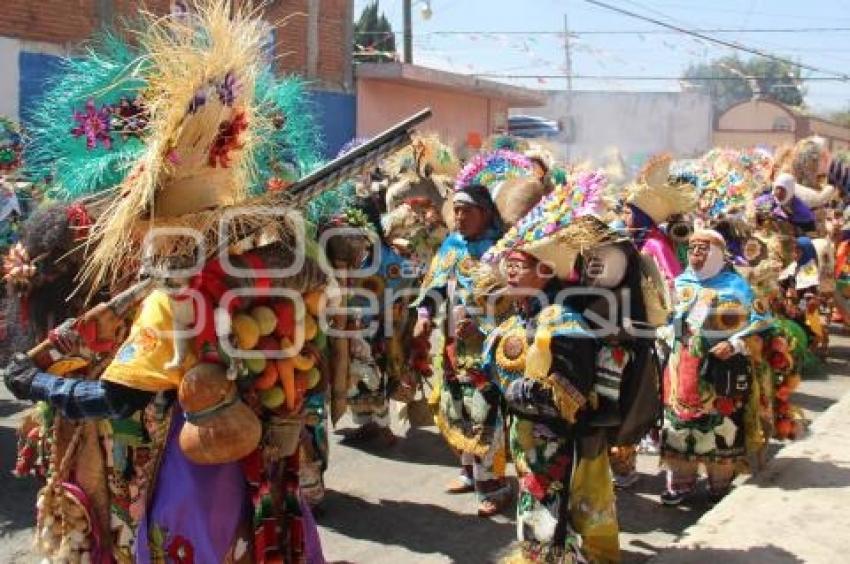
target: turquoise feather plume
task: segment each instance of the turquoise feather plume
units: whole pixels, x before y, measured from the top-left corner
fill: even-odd
[[[136,137],[124,139],[119,135],[112,135],[112,147],[108,149],[101,145],[88,150],[85,138],[73,136],[70,131],[75,126],[74,111],[84,111],[87,101],[92,100],[98,109],[106,104],[117,104],[122,97],[135,98],[137,92],[145,83],[137,77],[140,64],[139,53],[124,41],[112,34],[105,33],[93,41],[86,49],[83,56],[63,59],[57,76],[49,82],[42,98],[26,116],[29,139],[25,152],[26,174],[35,181],[51,180],[51,196],[61,199],[70,200],[115,186],[122,180],[134,161],[144,151],[143,143]]]
[[[91,41],[79,57],[64,58],[56,77],[49,82],[42,97],[26,117],[29,141],[25,150],[26,174],[35,181],[49,180],[51,198],[68,201],[103,192],[118,186],[145,150],[143,129],[126,136],[119,131],[109,131],[110,144],[98,143],[88,147],[85,135],[73,135],[72,130],[77,124],[74,118],[75,112],[86,113],[86,104],[91,100],[96,110],[119,104],[122,99],[134,100],[145,91],[145,53],[130,44],[118,33],[104,32]],[[294,77],[277,78],[268,66],[258,77],[255,89],[256,118],[258,143],[249,158],[250,194],[263,193],[272,178],[294,181],[321,165],[321,136],[313,115],[313,107],[303,81]]]

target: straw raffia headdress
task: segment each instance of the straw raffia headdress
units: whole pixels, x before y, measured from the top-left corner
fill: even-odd
[[[266,240],[291,235],[291,226],[258,214],[243,214],[230,222],[219,238],[219,226],[222,215],[247,202],[262,204],[264,200],[250,200],[251,196],[293,180],[317,164],[316,129],[304,104],[299,81],[275,79],[264,53],[269,26],[250,9],[225,0],[197,0],[188,13],[175,13],[162,17],[144,14],[131,42],[109,34],[90,46],[86,57],[66,61],[62,78],[47,92],[34,123],[33,171],[54,177],[57,193],[64,198],[106,193],[110,201],[93,228],[83,278],[94,286],[113,281],[140,266],[142,237],[156,227],[187,228],[200,235],[203,244],[188,236],[158,236],[150,256],[154,259],[173,256],[196,257],[202,247],[208,256],[263,227]]]
[[[690,213],[697,207],[697,195],[696,190],[692,185],[670,183],[669,178],[672,158],[668,153],[651,158],[640,171],[635,184],[629,187],[626,202],[638,208],[649,216],[656,224],[664,222],[670,215]]]

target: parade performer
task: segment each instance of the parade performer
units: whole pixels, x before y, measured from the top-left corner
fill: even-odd
[[[21,242],[11,248],[4,259],[4,279],[6,283],[6,293],[4,319],[4,354],[11,350],[27,350],[48,336],[48,332],[67,318],[75,316],[83,311],[83,297],[78,294],[72,297],[76,284],[74,280],[82,263],[83,255],[80,243],[86,240],[92,220],[87,209],[80,204],[52,203],[38,209],[23,223]]]
[[[653,289],[646,287],[652,283],[633,244],[627,239],[595,247],[582,254],[582,283],[588,287],[610,290],[615,298],[613,302],[608,295],[594,297],[585,304],[586,310],[594,313],[588,320],[589,327],[605,331],[599,338],[596,363],[597,378],[594,387],[597,406],[591,419],[591,426],[605,429],[610,447],[609,454],[616,488],[628,488],[636,482],[637,444],[656,425],[660,415],[659,364],[654,345],[647,307],[651,307]]]
[[[751,388],[750,365],[745,356],[750,353],[744,339],[771,327],[765,307],[753,301],[752,290],[742,277],[729,269],[725,258],[726,244],[717,231],[701,230],[692,234],[689,245],[689,267],[675,282],[677,301],[674,318],[665,338],[672,347],[671,357],[664,374],[664,394],[665,414],[662,435],[662,461],[668,469],[667,487],[661,498],[664,504],[677,504],[694,491],[700,465],[704,465],[709,478],[709,491],[715,498],[726,494],[735,475],[745,467],[745,411]]]
[[[838,232],[834,275],[836,282],[834,321],[846,323],[850,320],[850,308],[848,308],[848,299],[850,299],[850,229],[848,229],[848,215],[846,211],[841,219],[841,228]]]
[[[678,182],[671,182],[670,174],[671,158],[668,154],[651,158],[644,166],[638,175],[637,182],[629,188],[625,204],[624,218],[635,245],[641,255],[653,261],[667,288],[659,288],[663,293],[659,302],[669,304],[673,281],[682,271],[673,242],[658,226],[672,216],[677,217],[695,211],[698,201],[694,185]],[[637,445],[630,447],[624,445],[611,452],[618,482],[625,487],[636,480],[636,455]],[[652,432],[641,443],[641,447],[652,454],[658,451],[657,437]],[[665,322],[660,317],[652,321],[657,324]]]
[[[83,255],[79,245],[86,238],[91,221],[87,210],[80,204],[53,203],[35,211],[24,223],[21,242],[10,249],[3,263],[6,290],[2,345],[4,366],[16,351],[28,350],[49,337],[58,341],[61,333],[56,327],[66,319],[81,314],[84,310],[84,300],[80,293],[74,294],[76,276],[82,263]],[[17,477],[30,475],[45,479],[51,470],[47,454],[52,447],[62,449],[73,434],[75,424],[67,420],[51,418],[48,410],[36,407],[25,414],[18,436],[18,455],[14,472]],[[79,470],[78,474],[88,487],[104,487],[101,473],[88,474]],[[96,424],[87,424],[81,432],[88,439],[87,444],[95,446],[98,440]],[[87,450],[86,455],[95,465],[103,459],[98,448]],[[61,366],[54,366],[54,372],[60,371]]]
[[[431,344],[427,338],[413,338],[412,331],[417,316],[409,306],[418,295],[421,281],[449,231],[446,224],[452,220],[451,187],[460,169],[460,164],[453,150],[435,135],[417,135],[410,146],[396,153],[382,163],[381,168],[389,180],[386,196],[388,212],[372,219],[380,240],[380,257],[375,274],[361,281],[362,285],[378,294],[384,293],[379,333],[382,337],[375,340],[375,351],[379,363],[387,373],[390,397],[401,404],[398,417],[414,426],[434,424],[425,389],[427,380],[432,374],[430,354]]]
[[[780,211],[797,230],[801,234],[814,233],[817,228],[814,215],[811,210],[796,194],[797,186],[796,181],[790,173],[779,173],[773,183],[772,194]]]
[[[307,502],[316,510],[325,499],[324,475],[328,467],[330,453],[327,420],[328,410],[328,397],[334,385],[334,374],[338,371],[345,372],[343,379],[346,387],[348,380],[347,370],[349,363],[347,358],[340,359],[339,351],[333,349],[339,340],[326,335],[321,327],[309,327],[310,331],[315,330],[316,364],[314,368],[318,369],[322,382],[321,386],[311,387],[305,398],[305,431],[302,435],[299,475],[301,492]],[[317,228],[317,236],[333,217],[339,217],[339,209],[351,209],[357,201],[352,182],[346,182],[321,194],[309,202],[305,214],[308,226]],[[348,267],[347,256],[335,243],[344,240],[338,238],[332,243],[326,239],[322,250],[327,261],[326,269],[334,274],[335,281],[344,288],[347,284],[344,274]],[[331,400],[333,424],[338,421],[339,412],[333,412],[334,406],[338,410],[345,404]],[[344,315],[335,317],[334,327],[345,328]],[[361,242],[358,238],[353,237],[355,245]],[[337,256],[332,256],[332,249],[338,252]],[[322,259],[322,253],[317,253],[317,259]],[[350,230],[346,235],[353,235]],[[319,305],[313,304],[315,310]]]
[[[640,172],[636,184],[630,187],[625,201],[624,220],[632,235],[639,252],[652,257],[668,284],[672,287],[673,279],[681,273],[681,267],[677,259],[675,250],[669,238],[659,229],[659,225],[668,219],[671,215],[688,213],[695,210],[697,203],[697,196],[693,186],[685,184],[672,184],[668,181],[671,159],[670,155],[661,155],[651,159]]]
[[[268,32],[266,24],[224,1],[199,2],[194,11],[146,21],[133,46],[120,44],[127,63],[105,67],[136,69],[130,82],[112,74],[112,89],[97,83],[96,66],[110,60],[107,56],[88,60],[88,75],[71,89],[88,108],[73,117],[81,123],[73,141],[87,143],[95,163],[123,164],[109,169],[110,175],[125,172],[114,197],[92,228],[91,249],[82,273],[91,287],[127,285],[142,264],[163,286],[152,290],[150,280],[132,286],[99,310],[103,317],[83,317],[71,327],[86,349],[107,350],[103,329],[114,339],[121,319],[109,321],[105,316],[125,314],[129,303],[142,300],[130,331],[99,379],[54,376],[41,371],[42,355],[17,355],[4,372],[5,385],[20,399],[42,400],[67,419],[122,419],[129,424],[106,426],[108,522],[100,521],[104,501],[67,470],[75,455],[88,447],[75,437],[63,453],[52,452],[53,473],[40,495],[38,517],[39,545],[49,556],[77,561],[249,561],[322,562],[315,526],[298,490],[298,448],[305,394],[323,380],[315,374],[315,316],[320,315],[317,294],[329,279],[311,259],[295,276],[274,278],[270,273],[293,262],[291,239],[300,235],[289,221],[248,214],[235,208],[258,183],[262,190],[273,160],[299,167],[307,163],[291,158],[311,151],[292,142],[285,151],[270,143],[285,139],[306,115],[295,100],[281,105],[280,91],[262,64],[261,48]],[[99,167],[89,177],[68,168],[73,156],[56,162],[64,191],[87,191],[105,182]],[[133,131],[99,104],[119,103],[123,94],[144,116],[145,126]],[[296,323],[290,298],[301,294],[307,310]],[[126,132],[121,155],[103,153]],[[297,83],[283,87],[288,96],[300,96]],[[62,104],[81,103],[63,91]],[[274,120],[274,115],[295,110],[291,116]],[[276,288],[287,290],[287,298],[277,297]],[[211,259],[217,248],[229,251]]]
[[[793,236],[795,229],[781,210],[777,210],[772,194],[768,193],[755,197],[747,216],[754,228],[741,247],[746,265],[737,265],[736,269],[747,281],[754,293],[754,307],[774,315],[773,327],[759,338],[753,337],[748,341],[753,377],[746,423],[746,451],[755,453],[757,465],[762,466],[766,461],[766,450],[770,438],[787,439],[803,436],[804,420],[803,411],[789,401],[790,392],[799,384],[800,374],[807,363],[806,358],[807,337],[803,328],[786,315],[797,316],[797,300],[787,298],[788,285],[782,281],[788,275],[792,287],[795,269],[796,241]]]
[[[615,239],[612,231],[592,215],[594,197],[575,187],[605,184],[596,172],[581,175],[573,187],[557,187],[498,242],[482,260],[503,268],[509,292],[515,301],[514,313],[487,336],[483,362],[501,385],[511,417],[510,443],[519,478],[520,489],[517,510],[519,550],[506,561],[529,562],[618,561],[617,523],[604,427],[593,427],[593,416],[607,416],[595,385],[600,383],[597,367],[600,346],[584,319],[559,292],[568,286],[565,280],[575,280],[576,260],[582,249],[601,249],[601,243]]]
[[[831,157],[824,138],[813,136],[799,140],[793,147],[783,147],[776,151],[774,162],[774,175],[777,180],[782,173],[790,174],[796,183],[795,196],[812,212],[815,235],[823,236],[825,232],[827,213],[832,203],[841,199],[841,191],[827,182]]]
[[[387,374],[390,397],[401,405],[398,416],[413,426],[433,425],[433,417],[428,404],[426,382],[432,374],[430,359],[431,344],[426,339],[413,339],[413,327],[417,318],[410,305],[418,296],[421,282],[432,260],[448,233],[440,210],[428,198],[414,198],[408,200],[380,219],[381,238],[380,257],[377,274],[362,281],[362,285],[380,295],[383,291],[378,338],[374,348],[380,365]]]
[[[348,385],[346,402],[351,411],[353,420],[357,428],[345,436],[349,440],[363,440],[377,437],[388,445],[394,443],[395,437],[390,428],[389,395],[387,374],[376,358],[377,347],[373,346],[380,338],[380,328],[373,334],[366,329],[373,323],[380,325],[384,294],[381,288],[369,295],[362,294],[365,277],[357,274],[369,268],[370,257],[380,257],[380,238],[364,212],[357,208],[351,208],[344,213],[335,215],[322,226],[321,238],[326,240],[326,253],[331,264],[336,271],[336,277],[347,291],[345,297],[349,311],[343,325],[353,333],[348,338]],[[378,308],[377,315],[367,315],[368,305],[372,299],[377,299]]]
[[[823,284],[821,275],[822,267],[821,262],[830,262],[827,266],[832,271],[833,258],[817,252],[815,241],[821,242],[824,240],[815,240],[802,236],[797,238],[794,251],[795,259],[793,272],[788,272],[791,276],[786,282],[788,286],[786,297],[787,308],[784,314],[806,330],[810,346],[812,351],[824,354],[828,346],[828,334],[825,321],[822,317],[820,311],[822,300],[821,288]]]
[[[447,487],[450,493],[476,492],[478,499],[478,513],[482,516],[492,516],[499,512],[509,498],[510,488],[504,479],[505,463],[503,424],[498,386],[482,377],[478,367],[484,335],[477,323],[477,307],[473,299],[474,271],[479,260],[499,236],[497,213],[487,188],[479,184],[461,184],[453,194],[455,231],[448,236],[441,246],[422,282],[420,297],[414,304],[419,314],[414,329],[414,338],[428,337],[437,314],[445,316],[444,350],[442,354],[443,372],[439,390],[439,411],[436,416],[437,424],[447,441],[461,456],[462,473]]]

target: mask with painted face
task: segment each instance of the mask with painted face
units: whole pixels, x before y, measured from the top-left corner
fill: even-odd
[[[587,255],[584,271],[585,281],[591,287],[614,288],[621,284],[626,272],[627,260],[625,252],[619,247],[615,245],[606,245],[594,250]]]
[[[720,273],[724,267],[726,262],[725,254],[723,248],[715,244],[711,244],[708,253],[708,255],[702,267],[696,270],[697,277],[701,280],[705,280],[713,277]]]

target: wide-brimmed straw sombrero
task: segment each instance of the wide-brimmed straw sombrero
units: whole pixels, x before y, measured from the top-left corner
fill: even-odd
[[[627,196],[624,202],[638,208],[650,217],[656,225],[663,222],[672,215],[689,213],[697,209],[698,197],[695,187],[689,184],[671,183],[669,177],[672,158],[668,153],[651,158],[642,169],[633,185],[627,188]]]

